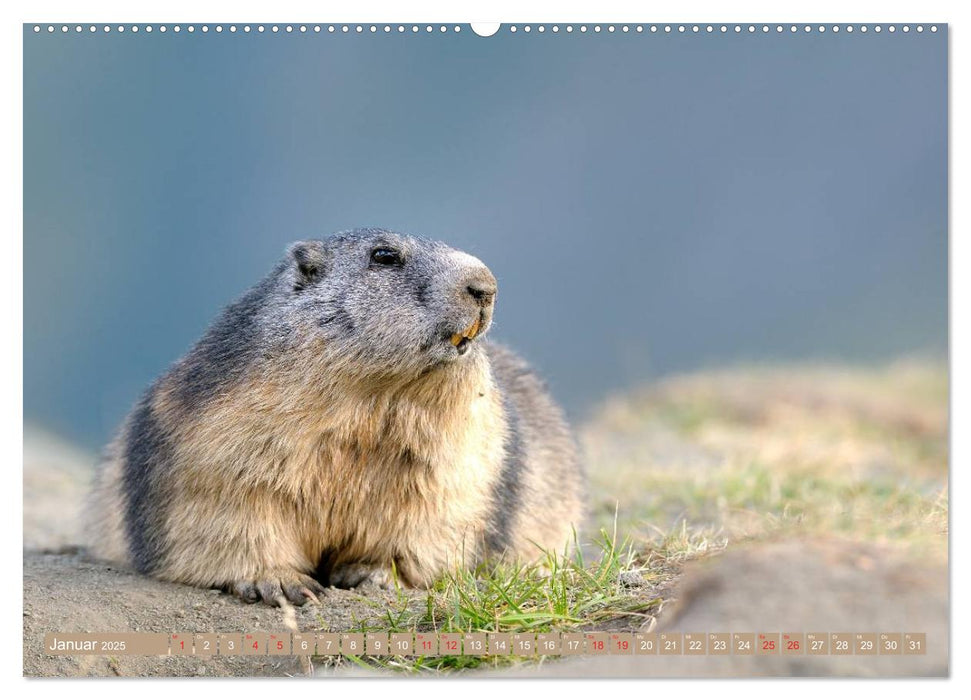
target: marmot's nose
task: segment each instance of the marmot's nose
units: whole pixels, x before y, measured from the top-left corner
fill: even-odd
[[[496,293],[497,287],[496,280],[488,270],[484,269],[471,276],[466,282],[466,292],[481,306],[487,306],[492,303]]]

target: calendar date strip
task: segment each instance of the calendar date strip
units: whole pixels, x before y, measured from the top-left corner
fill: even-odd
[[[927,641],[925,633],[840,633],[826,632],[804,633],[693,633],[671,632],[647,633],[601,632],[569,633],[337,633],[310,632],[306,633],[233,633],[228,634],[154,633],[84,634],[68,633],[48,633],[44,640],[45,653],[52,655],[136,655],[211,656],[218,655],[297,656],[482,656],[657,655],[714,656],[741,655],[925,655]]]

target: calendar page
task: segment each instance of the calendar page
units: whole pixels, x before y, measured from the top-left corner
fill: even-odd
[[[929,22],[919,6],[894,22],[727,22],[598,21],[465,22],[325,21],[328,8],[252,23],[213,13],[209,21],[113,22],[80,6],[63,20],[43,12],[23,23],[23,675],[30,677],[395,677],[456,678],[940,677],[949,675],[948,22]]]

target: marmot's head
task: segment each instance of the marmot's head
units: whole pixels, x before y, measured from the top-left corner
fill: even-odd
[[[464,356],[477,354],[476,345],[491,325],[497,288],[494,276],[479,259],[438,242],[378,229],[364,229],[339,234],[324,240],[301,241],[290,246],[286,260],[277,271],[277,295],[285,295],[286,327],[306,342],[322,348],[330,362],[338,362],[356,373],[398,375],[421,373],[439,365],[463,361]]]

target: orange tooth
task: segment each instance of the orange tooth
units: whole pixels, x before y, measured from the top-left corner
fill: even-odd
[[[476,320],[472,325],[467,328],[461,333],[453,334],[450,339],[450,341],[453,346],[457,346],[463,339],[467,339],[471,340],[475,338],[479,331],[480,327],[480,321]]]

